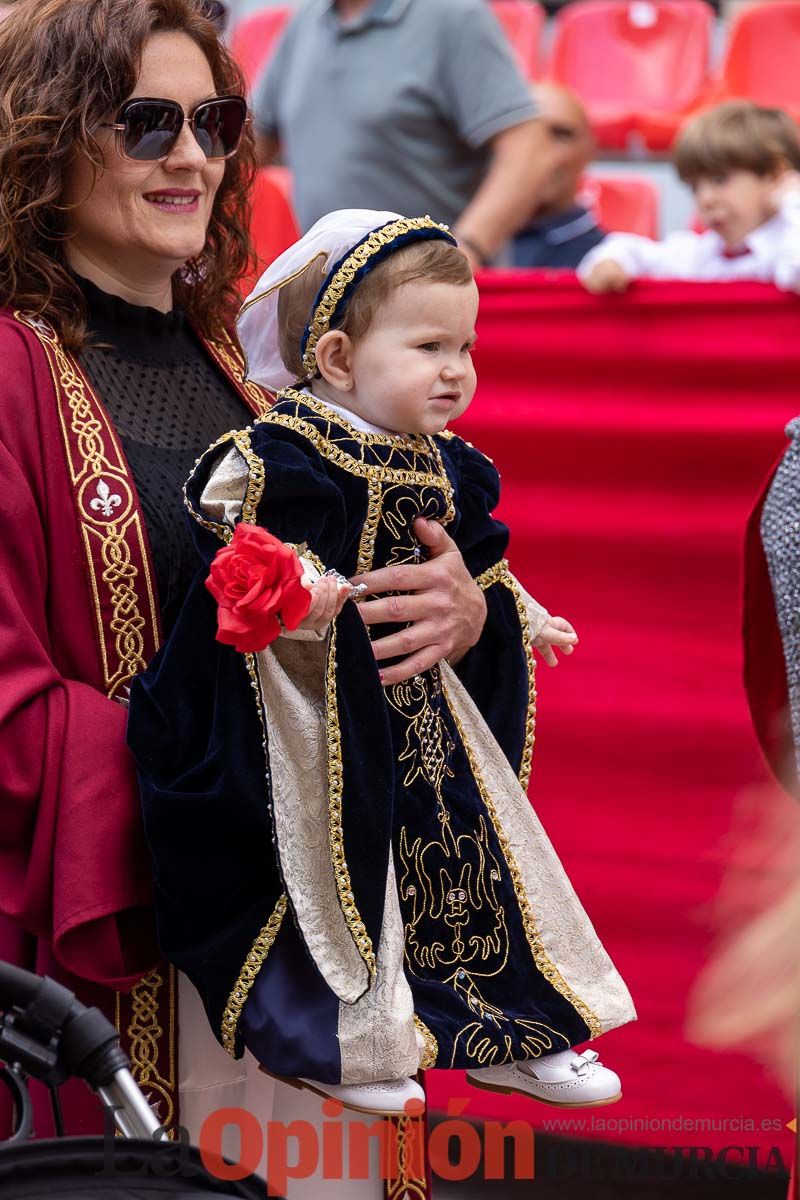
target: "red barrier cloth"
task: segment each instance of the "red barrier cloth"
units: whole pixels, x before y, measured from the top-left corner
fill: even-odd
[[[603,1060],[622,1075],[624,1099],[612,1108],[565,1111],[471,1089],[458,1074],[430,1073],[430,1106],[443,1110],[450,1096],[470,1097],[467,1115],[508,1119],[516,1115],[563,1135],[659,1146],[757,1146],[760,1167],[776,1145],[789,1168],[793,1106],[761,1065],[744,1053],[718,1053],[689,1044],[684,1033],[687,994],[712,949],[710,906],[720,885],[737,800],[768,778],[749,719],[741,676],[741,560],[747,514],[785,441],[783,425],[800,411],[800,299],[759,284],[637,283],[625,297],[591,298],[572,277],[500,272],[482,276],[477,355],[478,397],[455,429],[493,457],[504,480],[500,514],[511,526],[510,563],[526,587],[553,612],[572,619],[581,637],[579,651],[555,670],[539,665],[539,716],[530,795],[600,936],[631,990],[640,1020],[595,1042]],[[752,986],[768,990],[771,982],[754,962]],[[710,1120],[713,1128],[681,1128],[680,1121]]]

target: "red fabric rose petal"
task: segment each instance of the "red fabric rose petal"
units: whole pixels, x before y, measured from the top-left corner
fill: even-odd
[[[302,584],[302,566],[296,552],[261,527],[238,523],[230,544],[217,551],[205,585],[218,604],[217,641],[234,646],[238,652],[253,653],[265,648],[280,635],[280,621],[289,630],[296,629],[308,613],[311,603],[310,593]]]

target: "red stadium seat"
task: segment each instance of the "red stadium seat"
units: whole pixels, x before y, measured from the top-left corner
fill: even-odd
[[[294,10],[290,7],[269,8],[243,20],[234,27],[231,37],[231,51],[243,70],[248,88],[252,89],[265,65],[277,41]]]
[[[545,21],[545,13],[539,4],[532,3],[528,0],[491,0],[491,7],[501,24],[527,78],[533,79],[538,75],[540,64],[540,44]]]
[[[287,169],[279,167],[265,167],[258,172],[253,192],[250,227],[251,236],[259,263],[256,275],[243,279],[241,283],[242,294],[246,294],[267,265],[299,238],[300,232],[291,202],[291,176]]]
[[[641,176],[592,176],[585,176],[577,200],[593,212],[599,225],[608,232],[629,232],[653,238],[659,237],[659,192],[651,180]]]
[[[770,0],[763,4],[744,9],[733,22],[729,42],[722,69],[721,89],[725,97],[744,97],[762,104],[782,107],[796,114],[800,113],[800,0]]]
[[[624,149],[642,113],[681,114],[698,104],[707,87],[713,13],[706,0],[577,0],[559,13],[547,75],[575,89],[585,104],[601,146]]]

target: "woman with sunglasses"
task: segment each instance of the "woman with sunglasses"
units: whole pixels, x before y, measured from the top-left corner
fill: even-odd
[[[83,999],[116,1014],[135,1068],[166,1124],[175,1120],[177,1091],[202,1075],[200,1054],[174,1066],[176,1005],[171,971],[159,962],[150,913],[150,870],[140,826],[138,791],[125,737],[127,687],[169,632],[196,566],[183,515],[181,487],[196,458],[220,434],[252,421],[270,403],[267,394],[244,380],[242,355],[230,332],[238,304],[236,281],[248,265],[247,207],[253,157],[240,73],[222,45],[208,5],[196,0],[18,0],[0,30],[0,472],[5,521],[0,553],[0,785],[5,800],[0,847],[0,955],[68,980]],[[375,599],[361,606],[369,624],[407,618],[403,661],[386,669],[396,679],[407,678],[444,656],[458,659],[479,637],[485,604],[448,537],[435,526],[429,563],[369,578],[370,592],[415,588],[401,614],[396,600]],[[67,1128],[89,1129],[81,1091],[69,1099]],[[186,1030],[200,1001],[181,990],[180,1015]],[[209,1062],[230,1062],[212,1041]]]

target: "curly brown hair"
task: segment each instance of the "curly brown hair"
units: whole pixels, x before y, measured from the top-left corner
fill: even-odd
[[[102,154],[92,131],[130,95],[138,78],[142,50],[151,32],[176,31],[188,34],[204,52],[219,93],[244,95],[242,74],[220,40],[217,28],[204,14],[204,0],[18,0],[0,26],[0,305],[44,315],[69,349],[79,350],[87,341],[85,302],[67,266],[64,252],[66,207],[62,201],[67,170],[75,155],[85,153],[97,171],[102,167]],[[239,305],[236,281],[252,267],[253,257],[248,234],[250,189],[255,171],[253,140],[248,128],[238,153],[226,162],[223,180],[216,194],[203,251],[173,275],[174,298],[199,328],[212,335],[232,321]]]

